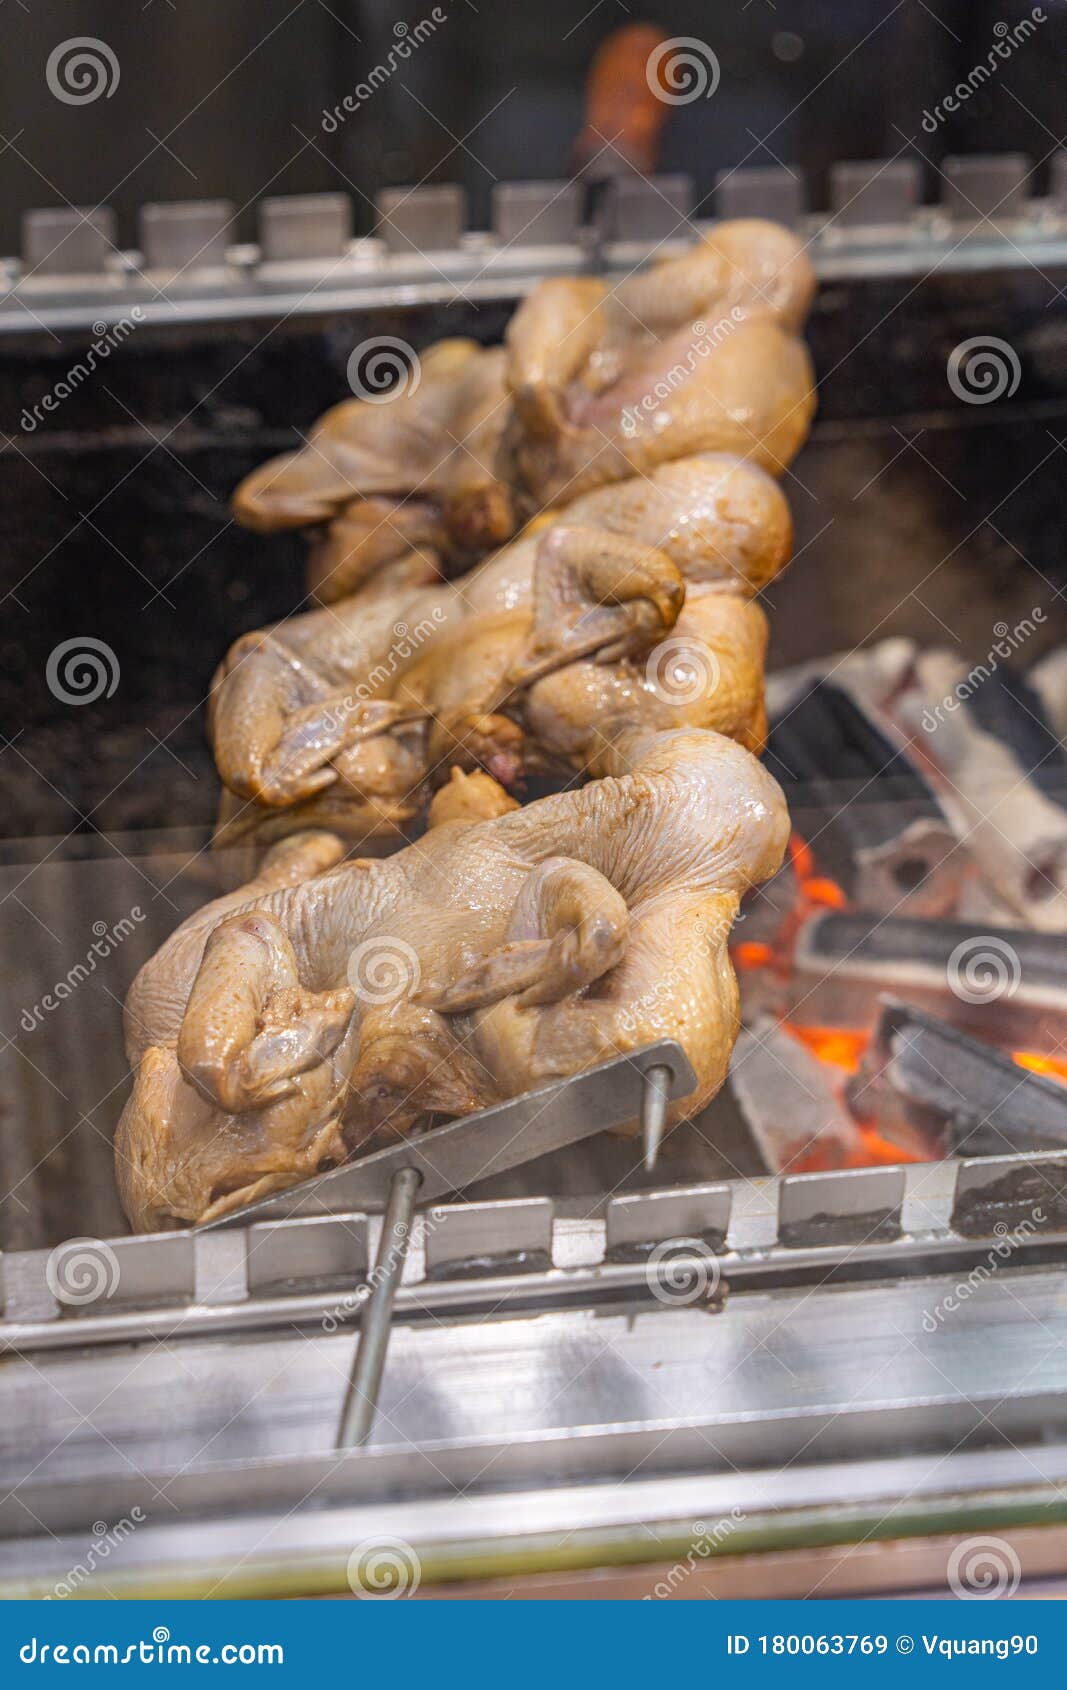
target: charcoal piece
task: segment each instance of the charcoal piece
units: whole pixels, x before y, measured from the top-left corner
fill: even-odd
[[[1023,929],[896,917],[863,910],[849,913],[829,912],[811,919],[802,930],[795,949],[791,996],[783,1012],[797,1024],[868,1029],[880,1011],[882,999],[888,994],[1001,1046],[1049,1055],[1063,1049],[1067,1036],[1067,950],[1062,935]]]
[[[1040,695],[1022,676],[1006,667],[993,672],[970,692],[965,707],[977,725],[1007,746],[1045,798],[1067,808],[1067,751],[1048,722]]]
[[[930,916],[949,914],[956,905],[965,864],[954,834],[926,780],[902,750],[895,748],[843,690],[826,681],[818,681],[771,727],[766,754],[767,765],[782,785],[799,831],[817,835],[819,867],[839,882],[851,898],[869,908],[900,909]]]
[[[1067,1087],[1020,1067],[1005,1053],[966,1034],[945,1021],[901,1003],[889,1002],[884,1008],[870,1048],[849,1092],[855,1108],[893,1114],[895,1108],[918,1118],[916,1124],[926,1127],[935,1122],[945,1129],[949,1154],[972,1156],[1054,1149],[1067,1146]]]

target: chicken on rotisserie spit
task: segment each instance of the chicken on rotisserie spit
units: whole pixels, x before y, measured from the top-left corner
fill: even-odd
[[[708,453],[588,494],[453,583],[441,583],[418,555],[394,561],[343,602],[245,637],[233,647],[215,680],[210,731],[226,794],[220,838],[269,840],[302,827],[327,827],[366,850],[388,848],[418,819],[452,768],[485,770],[505,787],[515,787],[526,773],[583,773],[606,738],[627,724],[664,728],[699,724],[759,750],[764,736],[763,671],[767,623],[752,596],[777,575],[789,556],[792,528],[785,498],[769,475],[735,457]]]
[[[699,1108],[722,1082],[737,1029],[737,991],[726,943],[742,892],[778,869],[788,823],[780,789],[748,751],[715,733],[628,731],[598,750],[589,784],[498,815],[488,775],[460,776],[439,794],[426,836],[388,859],[338,862],[344,846],[326,834],[305,834],[276,845],[253,883],[205,908],[184,924],[139,973],[126,1004],[127,1051],[137,1079],[115,1140],[118,1181],[128,1216],[138,1231],[215,1217],[340,1162],[375,1137],[408,1130],[431,1112],[466,1114],[665,1036],[682,1043],[700,1081],[685,1110]]]
[[[510,414],[503,348],[483,349],[470,340],[449,339],[428,348],[416,365],[417,376],[404,368],[395,395],[349,399],[323,414],[300,450],[267,461],[244,480],[234,496],[234,513],[240,523],[262,533],[298,527],[316,530],[309,556],[309,586],[324,603],[343,597],[390,560],[418,549],[439,569],[462,569],[513,534],[516,524],[513,493],[502,477],[502,439]]]
[[[597,487],[695,453],[731,451],[779,475],[806,437],[814,408],[813,369],[799,333],[814,293],[814,273],[797,238],[776,224],[750,220],[724,223],[686,255],[661,261],[617,284],[593,277],[547,279],[534,288],[513,315],[505,349],[481,350],[470,341],[443,341],[421,356],[421,381],[403,380],[393,401],[350,400],[325,414],[300,451],[266,462],[242,483],[233,502],[238,520],[262,532],[299,526],[316,530],[310,558],[311,588],[323,604],[344,597],[383,565],[413,549],[449,575],[509,538],[519,520]]]

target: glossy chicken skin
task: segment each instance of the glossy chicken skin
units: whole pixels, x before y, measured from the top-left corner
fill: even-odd
[[[377,1135],[406,1130],[429,1112],[467,1113],[662,1037],[680,1040],[699,1078],[685,1112],[699,1108],[722,1082],[737,1028],[737,992],[726,943],[741,893],[777,870],[786,843],[787,817],[780,790],[754,757],[732,742],[704,730],[629,732],[599,750],[590,784],[485,820],[448,819],[390,859],[333,865],[341,846],[326,835],[300,835],[275,849],[256,882],[198,912],[143,967],[128,995],[126,1046],[137,1077],[116,1138],[117,1175],[127,1215],[138,1231],[211,1218],[338,1162]]]
[[[310,585],[320,603],[336,602],[393,560],[417,550],[436,571],[454,575],[512,536],[520,517],[569,504],[583,492],[697,453],[727,451],[780,475],[804,441],[814,409],[813,375],[799,332],[814,294],[814,272],[795,236],[774,224],[748,220],[724,223],[685,256],[662,261],[615,284],[589,277],[549,279],[535,287],[518,308],[507,330],[507,348],[482,349],[465,339],[439,342],[422,354],[418,383],[401,379],[394,398],[351,400],[324,414],[301,450],[271,460],[244,480],[233,499],[236,519],[261,532],[300,526],[311,530]]]
[[[220,773],[231,795],[224,808],[223,837],[278,837],[301,826],[330,827],[367,849],[389,844],[417,818],[451,767],[482,767],[507,786],[531,770],[584,768],[599,737],[626,722],[710,726],[756,749],[763,735],[762,669],[765,623],[752,597],[785,565],[792,541],[788,509],[779,488],[760,470],[726,454],[707,454],[585,496],[450,585],[436,581],[421,558],[400,559],[337,607],[312,613],[238,641],[215,678],[210,725]]]
[[[417,548],[431,560],[463,567],[513,534],[516,522],[512,493],[501,476],[502,437],[511,410],[504,379],[505,358],[501,348],[485,350],[469,340],[437,342],[415,365],[415,376],[403,365],[395,395],[351,399],[324,413],[301,450],[269,460],[244,480],[234,496],[234,512],[239,522],[262,533],[293,527],[320,527],[310,558],[311,586],[322,603],[342,597],[384,564]]]
[[[688,254],[658,263],[614,286],[599,278],[554,278],[538,284],[507,327],[508,379],[515,406],[509,434],[517,482],[540,504],[564,503],[586,490],[700,451],[734,452],[779,475],[805,440],[814,410],[814,379],[808,352],[798,335],[814,295],[814,272],[795,236],[775,224],[746,220],[724,223]]]

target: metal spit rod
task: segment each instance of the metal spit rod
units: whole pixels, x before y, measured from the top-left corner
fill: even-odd
[[[392,1312],[407,1253],[421,1174],[413,1167],[401,1168],[392,1179],[369,1296],[364,1310],[353,1369],[339,1425],[337,1448],[366,1444],[373,1426],[391,1329]]]
[[[664,1133],[672,1076],[670,1069],[664,1066],[652,1066],[646,1071],[642,1099],[642,1129],[645,1172],[653,1171]]]

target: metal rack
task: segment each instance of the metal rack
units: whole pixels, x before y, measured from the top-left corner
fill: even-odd
[[[945,159],[942,200],[936,205],[920,204],[920,169],[914,157],[838,163],[831,170],[831,210],[811,213],[803,178],[788,167],[745,168],[721,172],[713,204],[694,209],[692,181],[684,176],[626,178],[616,184],[614,209],[596,232],[582,223],[582,194],[577,183],[562,181],[501,183],[494,189],[491,230],[469,230],[465,195],[458,185],[415,186],[378,195],[376,234],[352,239],[352,203],[344,193],[265,198],[258,207],[259,240],[249,245],[231,242],[232,206],[226,201],[175,202],[141,207],[138,249],[119,249],[115,216],[108,207],[31,210],[24,215],[21,257],[1,260],[0,333],[75,330],[118,322],[136,306],[140,322],[179,324],[441,303],[515,300],[545,276],[577,274],[592,267],[622,273],[647,259],[679,252],[714,217],[770,217],[802,231],[822,279],[1011,267],[1024,254],[1049,267],[1067,260],[1067,153],[1055,154],[1046,197],[1029,198],[1029,161],[1021,155],[974,155]]]
[[[416,1219],[397,1303],[378,1427],[367,1449],[333,1449],[362,1298],[352,1294],[381,1224],[364,1214],[283,1221],[256,1228],[121,1241],[124,1312],[29,1319],[25,1257],[6,1257],[8,1374],[14,1412],[0,1477],[20,1490],[1,1506],[0,1580],[38,1588],[61,1575],[86,1521],[141,1512],[146,1521],[108,1564],[107,1584],[201,1590],[239,1562],[243,1590],[344,1587],[346,1555],[371,1527],[414,1546],[427,1577],[556,1566],[562,1544],[581,1561],[657,1561],[691,1540],[694,1522],[733,1519],[724,1553],[766,1550],[799,1530],[833,1543],[1005,1520],[1047,1524],[1064,1514],[1060,1486],[1067,1473],[1067,1354],[1061,1268],[1067,1255],[1067,1156],[1055,1153],[666,1190],[616,1199],[587,1221],[556,1217],[547,1200],[450,1206]]]

